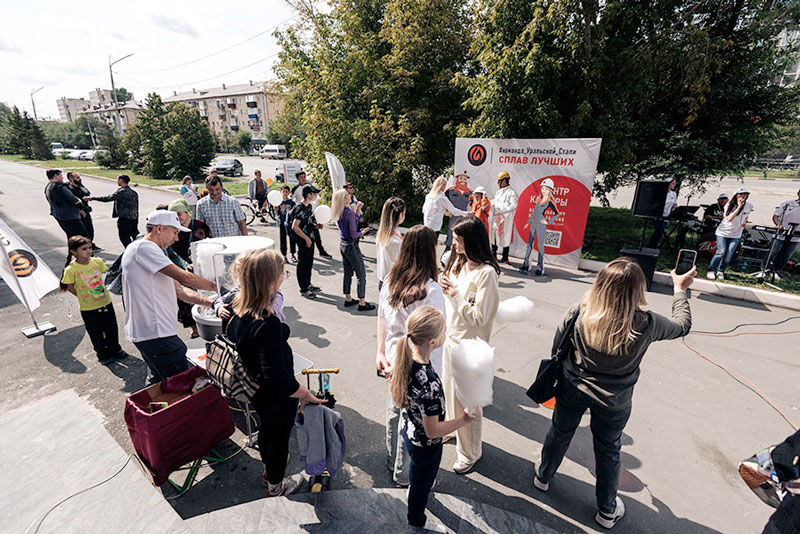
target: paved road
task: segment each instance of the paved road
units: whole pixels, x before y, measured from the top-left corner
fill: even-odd
[[[305,163],[303,160],[290,159],[280,160],[261,159],[259,156],[230,156],[239,160],[243,166],[243,177],[252,177],[255,170],[260,169],[264,178],[274,178],[276,168],[281,164],[290,162],[297,163],[304,167]],[[217,159],[225,158],[229,156],[219,156]]]
[[[684,350],[677,342],[663,342],[650,347],[636,391],[633,414],[623,436],[621,494],[629,513],[614,531],[644,533],[733,534],[759,532],[771,512],[738,480],[737,463],[768,444],[777,443],[790,433],[790,427],[764,402],[717,367]],[[547,355],[556,324],[569,304],[577,300],[593,280],[590,274],[551,268],[544,279],[532,279],[505,268],[500,283],[501,298],[522,294],[536,302],[536,314],[529,322],[497,325],[492,341],[497,355],[493,406],[485,410],[484,457],[473,474],[453,475],[454,445],[446,445],[436,491],[467,497],[522,514],[562,532],[594,532],[594,483],[591,435],[585,419],[548,494],[539,493],[531,487],[532,461],[538,457],[552,412],[535,407],[523,396],[541,358]],[[385,386],[374,374],[375,318],[342,308],[341,269],[335,232],[326,228],[322,238],[336,259],[316,261],[313,281],[324,290],[315,302],[299,298],[292,265],[284,287],[293,350],[326,367],[341,367],[342,373],[331,381],[347,428],[349,449],[346,467],[334,482],[334,487],[392,487],[383,454]],[[6,327],[1,331],[3,379],[0,383],[0,411],[23,405],[64,389],[73,388],[96,409],[105,426],[125,450],[132,451],[121,412],[125,396],[143,385],[144,367],[138,357],[107,368],[96,363],[73,296],[61,293],[46,297],[36,315],[58,325],[58,333],[27,341],[18,330],[30,320],[5,286],[0,286],[0,306]],[[722,337],[691,335],[686,340],[696,350],[751,379],[791,418],[800,423],[797,350],[799,334]],[[0,161],[0,216],[38,251],[53,270],[60,273],[65,252],[63,234],[49,216],[42,192],[45,182],[43,170]],[[218,468],[204,469],[199,482],[186,496],[170,502],[184,518],[262,497],[258,454],[250,450]],[[789,311],[696,294],[691,300],[695,331],[725,331],[738,323],[775,322],[793,317]],[[121,251],[108,205],[99,205],[94,212],[104,259],[111,260]],[[377,297],[373,237],[362,245],[369,272],[368,300]],[[173,197],[173,193],[138,188],[142,212]],[[662,292],[648,293],[649,308],[668,314],[671,298]],[[87,179],[86,184],[94,194],[107,194],[115,188],[110,181]],[[775,332],[797,329],[797,320],[780,326],[742,329]],[[278,239],[275,226],[257,226],[256,233]],[[239,432],[221,450],[232,453],[242,438]],[[25,446],[21,439],[20,449],[3,453],[22,457]],[[300,469],[295,449],[290,469]],[[92,454],[89,442],[79,454]],[[127,351],[137,353],[129,342],[123,343]],[[115,298],[116,310],[122,315],[122,304]]]
[[[725,193],[731,196],[738,187],[747,187],[751,193],[749,200],[754,206],[754,210],[749,218],[749,222],[753,224],[772,226],[772,215],[776,207],[785,200],[795,200],[797,192],[800,187],[800,179],[771,179],[745,178],[741,180],[733,178],[725,178],[708,184],[705,193],[696,193],[689,197],[689,191],[679,194],[678,205],[690,205],[697,206],[716,202],[719,194]],[[636,187],[626,187],[617,191],[609,197],[610,205],[616,208],[631,208]],[[698,218],[702,218],[702,208],[695,213]],[[593,198],[592,205],[601,205],[599,201]]]

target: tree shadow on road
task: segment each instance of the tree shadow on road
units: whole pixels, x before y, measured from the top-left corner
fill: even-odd
[[[77,325],[67,329],[44,335],[43,349],[48,362],[57,367],[63,372],[73,374],[81,374],[87,371],[86,366],[74,357],[74,352],[82,340],[85,334],[85,327],[82,325]]]

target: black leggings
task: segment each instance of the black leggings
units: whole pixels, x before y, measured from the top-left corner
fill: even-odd
[[[298,399],[289,398],[279,400],[269,399],[263,395],[261,388],[251,400],[254,407],[260,418],[260,424],[258,438],[259,451],[266,470],[268,483],[275,485],[281,483],[285,474],[290,438],[298,405]]]

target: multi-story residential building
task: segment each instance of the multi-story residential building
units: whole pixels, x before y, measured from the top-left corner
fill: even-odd
[[[163,99],[165,103],[174,102],[183,102],[197,110],[213,131],[222,135],[226,132],[250,131],[256,139],[265,137],[268,124],[283,111],[285,104],[285,96],[271,88],[265,83],[252,81],[248,83],[229,86],[223,83],[221,87],[189,91],[180,93],[175,92]]]
[[[95,90],[89,92],[90,102],[93,107],[97,106],[98,107],[104,106],[108,104],[113,104],[113,92],[110,90],[101,90],[99,87]]]
[[[76,119],[81,111],[89,106],[89,102],[83,98],[71,98],[63,97],[57,100],[57,104],[61,122],[70,122]]]
[[[119,104],[118,108],[123,130],[129,125],[136,123],[139,115],[145,108],[139,103],[134,100],[131,100],[123,104]],[[108,126],[114,128],[115,126],[114,116],[115,112],[115,106],[113,102],[102,105],[88,107],[80,112],[81,114],[94,116],[105,122]]]

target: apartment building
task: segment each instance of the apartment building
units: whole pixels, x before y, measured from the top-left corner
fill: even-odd
[[[285,104],[285,96],[271,88],[265,83],[251,81],[246,84],[229,85],[223,84],[219,87],[176,93],[163,99],[164,103],[175,102],[183,102],[197,110],[213,131],[222,136],[226,132],[250,131],[254,138],[262,138],[266,136],[267,125],[283,111]]]
[[[57,104],[61,122],[70,122],[77,119],[79,113],[90,105],[90,102],[82,98],[72,98],[62,97],[57,100]]]
[[[111,128],[115,128],[114,113],[115,115],[115,107],[113,101],[106,104],[94,106],[90,106],[80,112],[81,114],[94,116],[101,120]],[[118,105],[123,132],[129,125],[136,123],[139,115],[145,108],[139,103],[133,100]]]
[[[101,107],[109,104],[113,104],[113,92],[110,90],[102,90],[98,88],[93,91],[90,91],[89,94],[90,102],[93,107]]]

